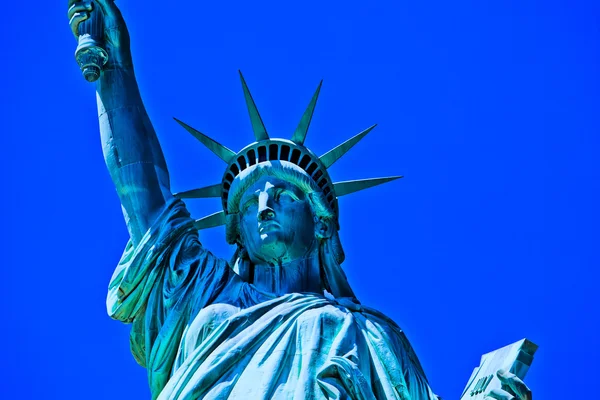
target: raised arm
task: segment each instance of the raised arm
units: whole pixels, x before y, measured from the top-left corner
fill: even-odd
[[[102,12],[104,17],[104,33],[105,49],[108,53],[108,61],[101,76],[96,82],[96,90],[102,147],[107,166],[118,193],[129,232],[135,245],[139,242],[165,204],[171,197],[169,178],[166,163],[155,132],[144,106],[136,80],[131,56],[129,35],[122,15],[112,0],[95,0],[94,3],[69,0],[69,16],[71,28],[78,37],[78,25],[96,12]]]

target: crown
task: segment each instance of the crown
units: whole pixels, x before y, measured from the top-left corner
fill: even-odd
[[[198,230],[224,225],[226,220],[229,191],[235,177],[248,168],[258,164],[273,161],[286,161],[296,165],[306,173],[322,191],[328,204],[337,216],[338,212],[337,198],[349,194],[397,179],[402,176],[363,179],[339,182],[332,182],[327,170],[349,150],[373,129],[376,125],[371,126],[337,146],[321,156],[316,155],[304,145],[322,84],[321,80],[291,139],[270,138],[243,76],[240,70],[239,72],[245,99],[256,141],[248,145],[237,153],[224,146],[178,119],[174,118],[177,122],[217,156],[228,164],[220,183],[205,187],[173,194],[178,199],[212,198],[221,198],[223,210],[196,220],[195,225]]]

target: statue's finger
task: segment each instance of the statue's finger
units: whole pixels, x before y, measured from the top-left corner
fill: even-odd
[[[513,395],[501,389],[494,389],[487,393],[485,399],[508,400],[514,400],[515,398]]]
[[[91,2],[75,2],[68,10],[68,18],[70,21],[74,14],[82,12],[91,12],[93,8]]]
[[[70,20],[70,26],[73,33],[75,37],[79,37],[78,27],[80,23],[88,19],[89,17],[89,13],[87,12],[81,12],[73,15]]]
[[[110,28],[122,25],[123,19],[121,12],[115,4],[113,0],[94,0],[102,11],[105,17],[105,22],[115,26],[107,26]]]
[[[531,391],[519,377],[508,371],[500,370],[496,373],[498,377],[503,384],[507,386],[522,400],[532,400],[532,395]]]

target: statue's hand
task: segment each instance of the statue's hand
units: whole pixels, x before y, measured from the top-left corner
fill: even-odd
[[[495,389],[486,394],[486,399],[509,400],[532,400],[532,395],[531,391],[520,378],[510,372],[502,370],[497,371],[497,376],[503,384],[503,389]]]
[[[109,57],[107,64],[104,68],[132,68],[132,62],[130,48],[130,37],[124,20],[120,11],[115,4],[113,0],[96,0],[92,1],[88,0],[83,1],[69,0],[68,16],[72,33],[79,38],[78,28],[80,23],[88,19],[92,13],[101,12],[104,17],[104,45]]]

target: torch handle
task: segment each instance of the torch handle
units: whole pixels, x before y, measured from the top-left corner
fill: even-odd
[[[100,76],[102,70],[108,59],[107,51],[104,48],[104,43],[103,39],[104,33],[103,14],[94,3],[92,3],[93,9],[88,19],[80,23],[78,27],[78,32],[79,36],[78,45],[75,54],[76,59],[82,71],[84,78],[90,82],[96,81]]]

